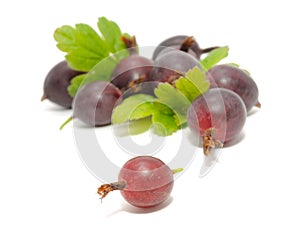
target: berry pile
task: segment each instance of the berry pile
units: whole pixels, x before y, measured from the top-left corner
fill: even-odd
[[[60,127],[62,128],[71,120],[75,118],[92,127],[129,122],[133,124],[140,125],[137,120],[148,119],[148,127],[142,130],[152,127],[155,134],[163,136],[170,135],[178,130],[188,126],[191,131],[202,138],[204,155],[209,155],[212,149],[219,148],[238,137],[244,126],[248,112],[255,107],[261,107],[258,98],[258,87],[247,71],[239,68],[236,64],[219,64],[220,61],[228,55],[228,47],[213,47],[202,49],[194,37],[183,35],[179,35],[168,38],[155,47],[151,59],[138,54],[139,50],[135,37],[121,32],[117,24],[102,17],[98,20],[98,27],[102,35],[101,37],[89,26],[85,24],[77,24],[74,28],[70,26],[64,26],[56,30],[54,36],[58,48],[67,54],[66,59],[53,67],[46,77],[44,84],[44,93],[42,100],[48,99],[53,102],[66,108],[72,108],[74,114]],[[155,206],[166,200],[172,191],[173,183],[173,174],[179,170],[171,170],[159,159],[147,156],[138,156],[126,162],[119,173],[118,182],[102,185],[98,190],[102,200],[110,191],[120,190],[124,198],[132,205],[143,208]],[[206,57],[202,58],[205,53]]]

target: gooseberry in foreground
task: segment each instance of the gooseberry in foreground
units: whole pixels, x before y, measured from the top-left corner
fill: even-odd
[[[110,192],[116,190],[120,190],[122,195],[127,202],[134,206],[142,208],[147,208],[156,206],[162,203],[169,197],[172,190],[174,181],[173,178],[173,174],[183,170],[181,169],[171,170],[166,164],[159,159],[151,156],[138,156],[131,159],[124,164],[119,173],[118,182],[103,185],[98,188],[98,193],[100,196],[101,200]]]

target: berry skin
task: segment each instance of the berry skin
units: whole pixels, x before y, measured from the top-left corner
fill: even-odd
[[[122,93],[119,89],[112,84],[108,82],[102,81],[96,81],[85,85],[80,88],[76,94],[73,104],[73,118],[76,118],[91,126],[100,126],[107,125],[111,123],[111,119],[112,111],[117,101],[120,97]]]
[[[213,67],[207,71],[206,76],[210,82],[212,89],[217,87],[221,88],[225,88],[233,91],[239,95],[242,99],[245,104],[247,111],[250,111],[254,105],[255,106],[260,107],[260,104],[258,100],[258,94],[259,96],[258,88],[254,80],[246,73],[242,70],[236,67],[229,65],[218,65]]]
[[[201,50],[198,44],[194,38],[184,35],[178,35],[165,39],[167,40],[162,41],[154,51],[152,59],[155,60],[159,57],[165,53],[170,51],[171,50],[180,50],[188,53],[195,57],[197,59],[199,59],[201,54]]]
[[[139,83],[149,81],[151,76],[151,72],[153,67],[153,61],[145,57],[133,54],[128,57],[121,60],[112,73],[111,79],[111,83],[113,84],[123,91]]]
[[[131,159],[124,164],[119,173],[118,182],[110,184],[104,184],[98,189],[98,193],[102,199],[111,191],[116,190],[120,190],[122,195],[127,202],[134,206],[142,208],[146,208],[153,207],[162,203],[169,197],[172,190],[174,182],[173,177],[173,171],[163,162],[159,159],[154,157],[148,156],[138,156]]]
[[[130,160],[124,165],[119,174],[119,181],[126,181],[126,188],[121,191],[122,196],[131,204],[138,207],[151,207],[159,204],[166,200],[169,196],[172,190],[173,186],[173,175],[172,170],[159,159],[147,156],[141,156]]]
[[[186,72],[196,66],[201,69],[199,62],[199,61],[189,54],[181,51],[179,50],[173,50],[175,51],[170,51],[164,54],[157,59],[154,63],[154,65],[152,73],[152,80],[161,82],[165,82],[172,83],[181,76],[185,75]]]
[[[190,129],[203,138],[203,147],[205,155],[209,154],[211,149],[215,147],[221,147],[225,143],[236,138],[240,133],[245,123],[247,114],[245,105],[240,97],[235,93],[227,89],[221,88],[215,88],[209,90],[204,94],[194,100],[188,110],[187,118]]]
[[[61,61],[61,62],[57,64],[50,70],[45,79],[44,84],[44,93],[42,99],[41,98],[42,101],[46,99],[50,100],[50,101],[66,108],[71,108],[73,99],[69,94],[67,90],[68,86],[69,86],[71,81],[74,77],[83,73],[83,72],[76,71],[70,68],[67,63],[66,61]]]
[[[200,48],[199,45],[196,40],[193,36],[179,35],[177,35],[166,39],[159,44],[156,48],[153,54],[152,58],[153,60],[157,60],[160,56],[170,51],[179,50],[187,53],[191,55],[197,59],[198,60],[200,59],[202,54],[207,53],[218,47],[211,47],[203,49]]]

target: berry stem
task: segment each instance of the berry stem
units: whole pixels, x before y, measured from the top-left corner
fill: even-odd
[[[180,50],[185,52],[189,52],[188,51],[195,43],[195,38],[192,36],[188,37],[182,42],[182,43],[180,47]]]
[[[131,88],[138,84],[143,83],[146,79],[146,75],[141,75],[140,78],[136,79],[138,80],[130,81],[127,86],[122,89],[123,92],[127,91],[126,90]]]
[[[122,37],[121,35],[121,39],[124,43],[130,54],[131,55],[138,54],[137,43],[136,38],[135,36],[129,37],[127,37],[123,35]]]
[[[183,171],[183,168],[175,168],[177,169],[172,169],[172,173],[175,174],[179,173]]]
[[[47,95],[45,94],[43,94],[42,98],[41,96],[41,101],[45,101],[43,100],[47,99]]]
[[[211,47],[203,49],[201,49],[201,54],[210,52],[215,49],[220,48],[217,46],[213,47]]]
[[[261,104],[258,100],[257,103],[254,105],[258,108],[261,108]]]
[[[100,196],[101,201],[102,203],[102,199],[110,192],[116,190],[121,190],[125,189],[126,185],[126,182],[124,181],[119,181],[121,182],[116,182],[108,184],[104,184],[99,187],[97,192]]]
[[[73,120],[73,117],[72,116],[70,117],[61,125],[59,129],[62,130],[69,122]]]
[[[223,146],[223,143],[216,139],[215,136],[215,128],[209,128],[208,131],[207,129],[203,138],[203,148],[204,154],[205,156],[209,155],[212,149],[218,147],[220,147],[219,148]]]

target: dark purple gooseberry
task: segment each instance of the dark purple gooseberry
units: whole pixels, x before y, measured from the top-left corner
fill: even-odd
[[[260,102],[259,104],[258,97],[259,93],[258,88],[255,82],[251,77],[251,76],[244,71],[234,66],[223,64],[225,65],[217,65],[208,70],[206,74],[207,79],[209,80],[212,88],[220,87],[221,88],[225,88],[235,92],[240,96],[245,104],[247,111],[250,111],[254,105],[255,106],[260,107]]]
[[[212,47],[204,49],[201,49],[195,38],[192,36],[181,35],[177,35],[166,39],[157,46],[153,54],[152,59],[155,60],[162,55],[170,51],[175,50],[180,50],[182,51],[190,54],[199,60],[201,56],[201,54],[209,52],[217,47]]]
[[[85,73],[83,72],[76,71],[72,69],[71,69],[66,61],[61,61],[52,68],[48,73],[45,79],[44,84],[44,88],[43,86],[44,93],[41,100],[43,101],[43,100],[47,99],[54,103],[67,108],[71,108],[73,99],[69,94],[67,89],[70,84],[72,79],[76,76]]]
[[[111,117],[113,109],[116,103],[120,97],[122,93],[117,87],[112,84],[108,82],[102,81],[96,81],[82,86],[77,92],[73,102],[73,118],[76,118],[87,124],[91,126],[100,126],[107,125],[111,123]]]
[[[198,60],[194,57],[187,53],[183,52],[179,50],[174,50],[176,51],[168,51],[170,52],[164,54],[157,59],[154,63],[152,74],[152,81],[167,82],[172,83],[181,76],[185,75],[186,72],[195,67],[201,68]]]
[[[224,144],[238,137],[245,124],[247,114],[246,112],[246,108],[242,100],[237,94],[230,90],[223,88],[213,88],[194,100],[188,110],[187,117],[188,124],[191,130],[201,137],[202,137],[204,154],[207,156],[214,147],[220,147]]]
[[[151,73],[153,66],[153,61],[145,57],[134,54],[120,61],[112,73],[111,79],[111,83],[123,91],[128,90],[126,89],[130,88],[136,84],[147,81],[149,81],[151,77]]]

